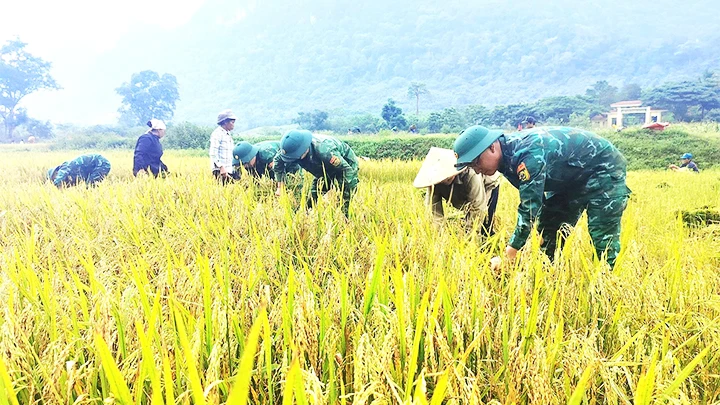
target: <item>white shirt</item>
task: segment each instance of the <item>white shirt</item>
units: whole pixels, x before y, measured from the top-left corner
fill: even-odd
[[[234,145],[233,139],[229,132],[222,127],[218,126],[212,133],[210,137],[210,145],[209,154],[211,161],[211,169],[212,171],[221,169],[219,167],[225,167],[227,173],[233,173],[232,156]]]

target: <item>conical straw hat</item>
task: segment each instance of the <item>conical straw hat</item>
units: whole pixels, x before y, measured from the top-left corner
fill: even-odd
[[[435,185],[452,176],[459,174],[463,169],[456,169],[454,165],[458,160],[453,150],[441,148],[432,147],[429,151],[413,183],[414,187],[419,188],[423,188]]]

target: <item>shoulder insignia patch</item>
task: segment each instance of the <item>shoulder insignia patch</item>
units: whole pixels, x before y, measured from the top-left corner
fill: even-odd
[[[519,180],[524,182],[529,180],[530,178],[530,174],[524,162],[522,162],[517,168],[517,173]]]
[[[333,155],[329,161],[330,164],[334,166],[338,166],[341,164],[341,160],[337,157]]]

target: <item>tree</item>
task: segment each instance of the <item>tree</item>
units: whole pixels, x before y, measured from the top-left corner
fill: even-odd
[[[621,100],[637,100],[641,99],[642,90],[639,85],[633,83],[629,83],[624,85],[620,91],[618,97]]]
[[[555,119],[562,123],[567,123],[570,119],[571,115],[576,114],[588,116],[592,113],[597,113],[601,108],[589,103],[584,99],[580,97],[557,96],[544,98],[535,103],[534,109],[537,115],[544,120]]]
[[[463,130],[465,126],[465,121],[462,115],[458,112],[456,108],[445,108],[442,113],[442,124],[441,131],[444,133],[459,132]]]
[[[647,91],[643,98],[644,102],[649,105],[670,110],[675,118],[680,121],[686,121],[691,118],[688,112],[689,108],[697,106],[700,110],[700,119],[704,119],[705,112],[713,109],[720,108],[720,88],[713,83],[705,80],[693,81],[671,82]]]
[[[419,114],[419,99],[421,95],[425,95],[430,94],[426,87],[425,83],[416,82],[412,82],[408,88],[408,98],[415,98],[416,102],[416,116],[420,115]]]
[[[528,116],[534,116],[537,118],[542,118],[537,115],[532,105],[526,104],[513,104],[505,106],[495,106],[488,118],[489,125],[500,126],[509,126],[516,127],[522,120]]]
[[[41,89],[61,89],[50,74],[51,63],[29,53],[25,49],[27,44],[16,38],[8,42],[0,48],[0,113],[4,126],[4,139],[11,142],[14,129],[21,124],[26,115],[24,110],[18,110],[18,105],[24,97]]]
[[[350,122],[349,128],[359,128],[361,132],[368,133],[375,133],[379,131],[382,126],[382,120],[378,117],[371,114],[364,114],[351,117]]]
[[[401,108],[396,106],[394,101],[391,97],[383,107],[381,115],[391,129],[396,128],[401,129],[405,129],[407,126],[407,122],[404,116]]]
[[[617,87],[609,85],[607,81],[603,80],[601,81],[597,81],[591,88],[586,90],[586,96],[590,98],[590,101],[598,104],[604,107],[609,107],[613,103],[617,101],[618,91]]]
[[[720,72],[712,70],[707,70],[701,75],[700,80],[700,82],[706,84],[714,85],[715,86],[720,87]]]
[[[31,136],[37,139],[49,139],[54,137],[53,126],[50,121],[42,121],[27,116],[22,125],[17,128],[15,134],[26,139]]]
[[[471,105],[466,108],[464,113],[465,119],[470,125],[482,125],[489,120],[491,114],[490,110],[486,107],[482,105]]]
[[[176,102],[180,99],[177,80],[175,76],[167,73],[160,76],[157,72],[146,70],[132,75],[130,82],[126,82],[116,89],[116,93],[123,97],[122,104],[118,111],[121,115],[120,122],[130,123],[141,125],[145,125],[147,121],[153,118],[164,120],[169,120],[173,117],[176,106]]]
[[[428,122],[427,126],[430,133],[439,133],[441,129],[443,124],[442,115],[437,112],[431,112],[428,117]]]
[[[298,124],[302,127],[301,128],[313,131],[320,130],[325,130],[330,129],[327,121],[329,116],[327,112],[315,109],[313,112],[298,112],[298,117],[292,121]]]

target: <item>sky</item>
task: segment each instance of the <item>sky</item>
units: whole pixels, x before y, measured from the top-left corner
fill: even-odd
[[[122,83],[102,83],[103,88],[90,88],[78,85],[83,75],[78,75],[78,71],[85,72],[99,83],[101,72],[91,71],[96,59],[113,50],[124,36],[149,24],[164,30],[172,30],[186,24],[207,0],[125,0],[121,2],[97,0],[9,0],[8,4],[2,4],[3,18],[0,27],[0,44],[17,37],[28,44],[27,51],[52,63],[51,74],[64,89],[55,91],[41,91],[26,97],[20,105],[27,108],[30,116],[57,122],[72,122],[84,124],[109,124],[115,122],[120,99],[101,95],[111,91]],[[86,100],[90,97],[98,97],[98,105],[89,112],[73,110],[72,106],[78,100]]]

